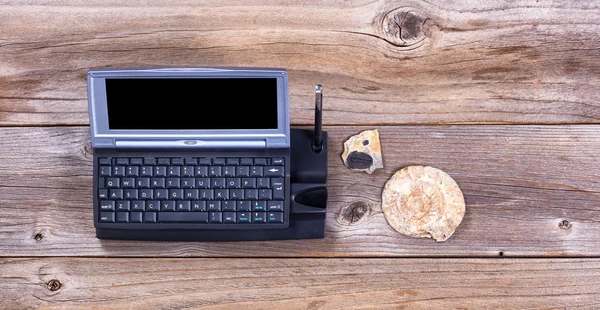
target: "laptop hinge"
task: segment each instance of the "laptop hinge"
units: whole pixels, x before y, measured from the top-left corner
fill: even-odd
[[[262,149],[266,148],[266,141],[254,140],[241,140],[237,141],[233,140],[227,141],[193,140],[162,141],[150,140],[145,141],[117,140],[115,144],[117,149],[148,148],[152,149],[159,148],[182,149],[258,149]]]

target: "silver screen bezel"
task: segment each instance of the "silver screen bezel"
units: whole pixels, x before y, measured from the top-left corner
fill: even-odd
[[[157,140],[162,141],[188,139],[193,139],[227,141],[225,140],[239,141],[266,140],[267,144],[289,146],[289,106],[287,72],[283,69],[211,68],[159,68],[155,69],[112,69],[92,70],[88,71],[88,96],[92,142],[95,147],[114,145],[116,140],[141,141]],[[126,78],[260,78],[275,78],[277,82],[277,129],[243,129],[211,130],[183,130],[113,129],[109,129],[105,79],[111,79]],[[274,143],[268,143],[270,139]]]

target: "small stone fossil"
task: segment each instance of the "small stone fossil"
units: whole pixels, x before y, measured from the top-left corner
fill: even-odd
[[[349,138],[344,144],[344,151],[342,154],[342,160],[347,167],[353,170],[364,171],[370,174],[377,168],[383,168],[383,163],[381,151],[381,148],[378,131],[376,129],[362,132]]]
[[[411,237],[432,238],[438,241],[445,241],[450,237],[461,222],[465,213],[465,203],[463,195],[457,183],[447,174],[440,169],[424,166],[409,166],[396,172],[385,185],[382,196],[382,210],[390,226],[400,233]]]

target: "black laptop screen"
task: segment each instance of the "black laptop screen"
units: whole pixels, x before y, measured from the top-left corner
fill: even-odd
[[[278,120],[277,107],[277,79],[272,78],[119,78],[117,79],[106,79],[106,88],[109,129],[114,130],[178,130],[277,129]]]

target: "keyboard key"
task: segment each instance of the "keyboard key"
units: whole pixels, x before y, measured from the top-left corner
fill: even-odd
[[[191,200],[195,200],[199,199],[199,191],[196,189],[188,189],[184,190],[184,199]]]
[[[111,201],[103,200],[104,201],[100,201],[99,207],[101,211],[115,211],[115,201]]]
[[[173,189],[169,190],[169,199],[178,200],[183,199],[184,191],[185,190],[179,189]]]
[[[281,212],[269,212],[268,215],[268,222],[271,223],[283,223],[283,215],[285,215]]]
[[[236,170],[234,166],[227,166],[223,167],[223,176],[228,177],[234,177],[235,175]]]
[[[119,211],[129,211],[130,209],[130,201],[124,200],[118,200],[116,204],[116,210]]]
[[[99,158],[99,164],[102,165],[111,165],[111,160],[108,158],[102,157],[104,158]]]
[[[236,202],[231,200],[227,200],[229,201],[223,201],[221,204],[221,210],[224,211],[236,211]]]
[[[198,177],[207,177],[209,176],[208,171],[208,167],[206,166],[197,166],[195,169],[195,176]]]
[[[180,188],[180,179],[178,178],[166,178],[166,188]]]
[[[192,204],[192,211],[198,212],[199,211],[203,211],[201,212],[207,211],[206,205],[206,201],[193,201]]]
[[[263,200],[271,200],[272,198],[272,190],[270,189],[263,189],[259,190],[259,199]]]
[[[237,222],[241,224],[246,223],[250,223],[251,221],[250,213],[248,212],[238,212],[237,215]]]
[[[210,223],[222,223],[222,213],[220,212],[210,212],[209,215]]]
[[[165,188],[165,178],[152,178],[151,181],[152,184],[151,185],[152,188]]]
[[[215,158],[213,161],[213,165],[221,165],[221,166],[225,165],[226,161],[225,158]]]
[[[148,166],[142,166],[140,170],[140,176],[145,177],[149,177],[153,176],[153,171],[152,167]]]
[[[267,204],[269,213],[270,212],[283,212],[284,210],[284,208],[283,201],[268,201]]]
[[[239,177],[248,177],[249,175],[249,167],[247,166],[240,166],[236,167],[236,176]]]
[[[128,166],[126,169],[126,176],[131,177],[135,177],[139,176],[139,167],[135,166]]]
[[[255,200],[259,199],[258,196],[258,190],[254,189],[246,189],[245,191],[245,195],[246,199],[251,200]]]
[[[221,211],[221,202],[219,201],[208,201],[207,204],[207,210],[210,211]]]
[[[229,165],[239,165],[240,163],[240,162],[239,158],[227,158],[226,160],[226,164]]]
[[[99,189],[98,192],[98,198],[101,199],[108,199],[108,190],[106,189]]]
[[[208,212],[169,212],[167,213],[158,213],[158,222],[173,222],[194,223],[208,223]]]
[[[119,177],[124,177],[125,175],[125,167],[123,166],[114,166],[113,169],[112,176]]]
[[[200,158],[199,161],[199,165],[212,165],[212,162],[210,158]]]
[[[147,201],[146,206],[146,211],[159,211],[160,209],[160,202],[158,201],[153,200],[151,201]]]
[[[284,167],[280,166],[266,166],[264,170],[264,175],[267,177],[284,177]]]
[[[264,201],[253,201],[252,206],[252,211],[266,211],[267,207],[266,206],[266,202]]]
[[[129,212],[117,212],[117,222],[129,222]]]
[[[194,171],[194,167],[192,166],[183,166],[185,167],[181,167],[181,175],[185,177],[193,177],[195,176]]]
[[[210,186],[210,179],[208,178],[195,178],[196,188],[202,189],[209,188]]]
[[[110,189],[109,192],[109,198],[115,200],[119,199],[123,199],[123,190],[121,189]]]
[[[200,190],[200,199],[203,200],[213,200],[214,198],[214,190],[210,189],[204,189]]]
[[[102,188],[106,188],[106,178],[102,177],[99,177],[98,180],[98,184],[97,182],[98,188],[104,189]]]
[[[167,173],[166,166],[155,166],[154,169],[154,176],[159,177],[166,177],[167,175]]]
[[[241,179],[242,187],[245,188],[256,188],[256,179],[254,178],[243,178]]]
[[[236,218],[236,213],[234,212],[223,212],[223,223],[228,224],[235,224],[237,219]]]
[[[144,200],[153,199],[154,197],[153,193],[154,193],[152,189],[142,189],[140,190],[139,191],[139,197]]]
[[[244,198],[244,190],[242,189],[231,189],[229,195],[230,193],[230,199],[233,200],[243,200]]]
[[[220,200],[228,200],[229,198],[229,190],[227,189],[215,189],[215,199]]]
[[[253,177],[262,177],[263,175],[263,167],[255,166],[251,167],[250,168],[250,176]]]
[[[177,210],[178,212],[185,211],[191,211],[191,205],[190,201],[179,201],[177,204]]]
[[[187,189],[185,188],[194,188],[195,186],[195,179],[193,178],[181,178],[181,183],[180,181],[181,188]]]
[[[105,222],[114,223],[115,221],[115,212],[100,212],[99,221],[100,222]]]
[[[116,164],[119,165],[129,165],[129,159],[127,158],[117,158],[116,160]]]
[[[159,165],[163,165],[167,166],[170,165],[170,159],[168,158],[158,158],[157,160],[157,164]]]
[[[131,158],[130,160],[130,164],[132,165],[141,166],[143,163],[143,159],[141,158]]]
[[[226,181],[226,187],[229,188],[240,188],[241,186],[241,182],[240,178],[227,178]]]
[[[133,178],[121,178],[121,188],[134,188],[135,183],[135,179]]]
[[[184,163],[184,162],[183,158],[171,158],[171,164],[174,165],[183,165]]]
[[[266,212],[253,212],[252,215],[252,222],[255,223],[266,223]]]
[[[138,192],[138,190],[136,189],[127,189],[125,190],[124,191],[124,199],[132,200],[135,199],[139,199]]]
[[[131,202],[131,211],[145,211],[145,201],[135,200]]]
[[[280,166],[284,165],[284,158],[272,158],[272,160],[271,164],[273,165]]]
[[[109,166],[100,166],[99,169],[99,176],[103,176],[108,177],[106,176],[111,176],[111,167]]]
[[[249,166],[254,164],[252,158],[241,158],[240,161],[240,165],[244,165]]]
[[[223,174],[222,173],[221,169],[222,170],[220,166],[213,166],[209,167],[209,176],[212,177],[219,177]]]
[[[257,181],[257,187],[260,188],[270,188],[270,179],[268,178],[258,178]]]
[[[255,158],[254,161],[254,165],[258,165],[263,166],[267,165],[267,159],[265,158]]]
[[[142,223],[143,215],[143,213],[141,212],[131,212],[130,215],[130,220],[129,218],[130,223]]]
[[[143,178],[136,178],[136,187],[139,188],[150,188],[150,178],[146,178],[142,177]]]
[[[251,202],[249,201],[238,201],[237,204],[237,211],[251,211]]]
[[[120,186],[120,178],[106,178],[106,188],[119,188]]]
[[[153,198],[156,199],[160,199],[160,200],[164,199],[168,199],[169,195],[168,190],[166,189],[155,189],[154,192]]]
[[[144,165],[156,165],[156,159],[154,158],[145,158],[144,161]]]
[[[211,178],[211,188],[225,188],[225,178]]]
[[[175,201],[161,201],[160,205],[161,211],[175,211],[176,208]]]
[[[185,161],[185,165],[198,165],[198,159],[196,158],[186,158]]]
[[[181,170],[179,166],[169,166],[167,170],[167,175],[171,177],[179,177],[181,174]]]
[[[157,213],[155,212],[145,212],[144,215],[144,222],[147,223],[156,223],[157,221]]]
[[[273,191],[273,199],[278,200],[283,200],[285,199],[284,188],[283,190],[283,185],[273,185],[272,189]]]

